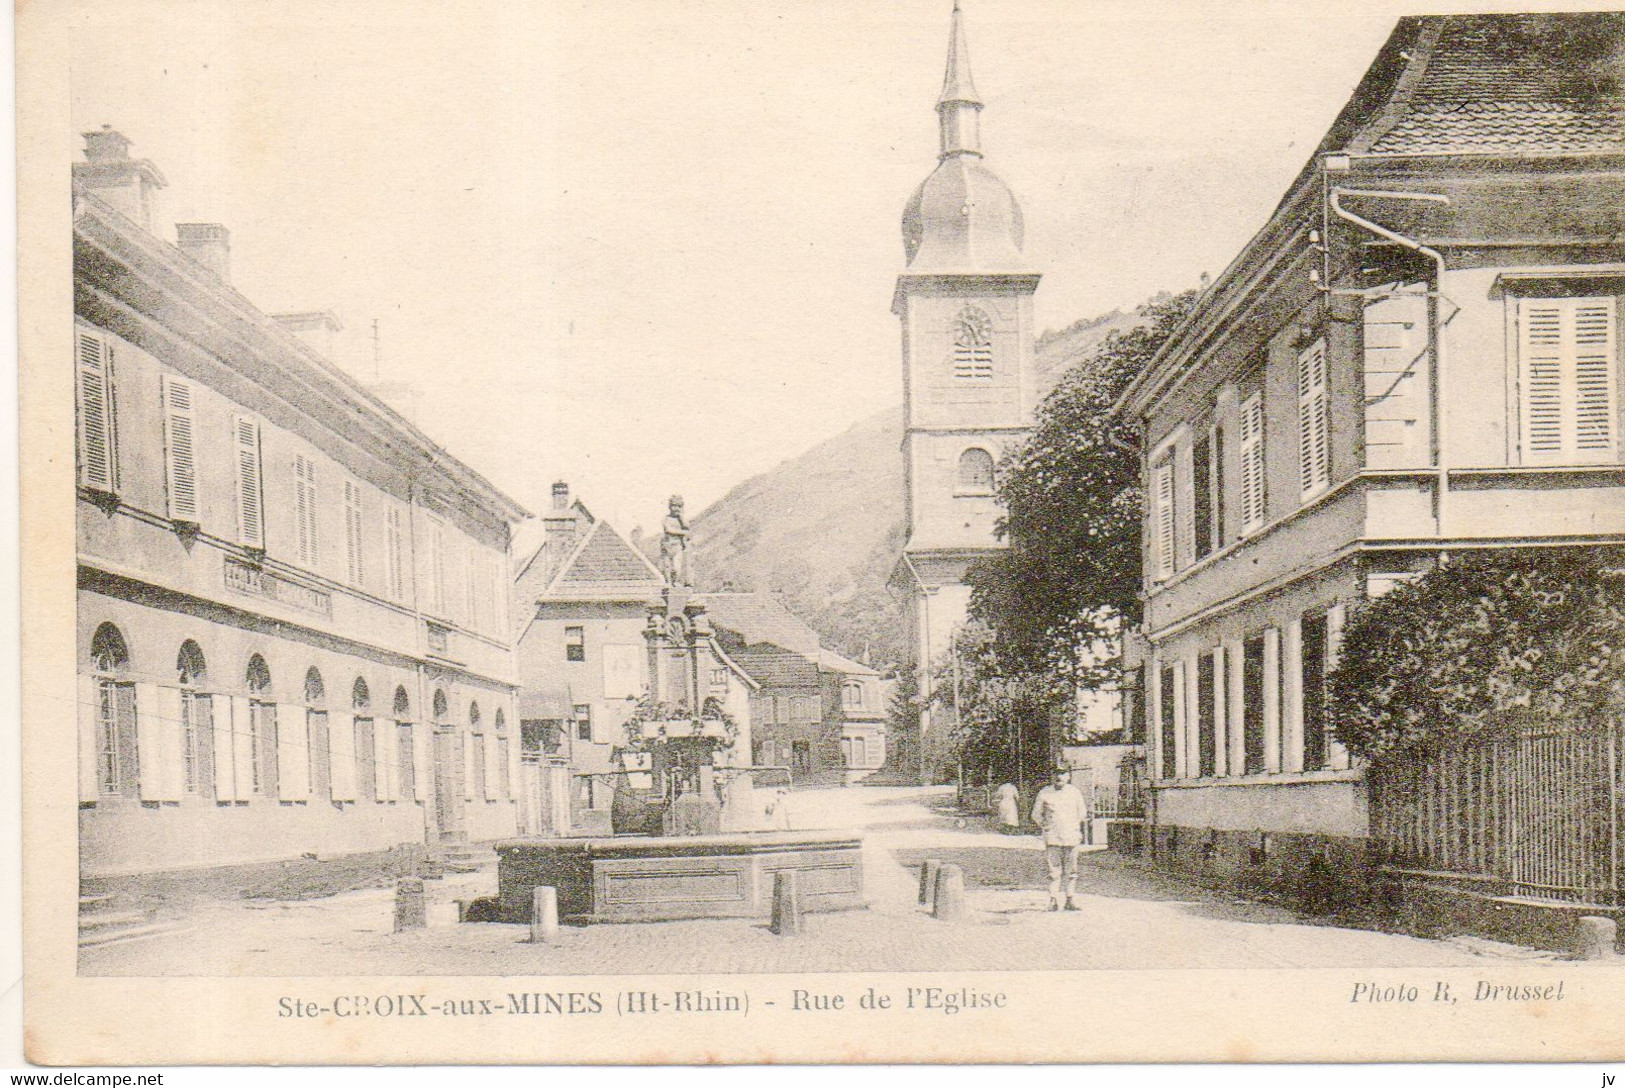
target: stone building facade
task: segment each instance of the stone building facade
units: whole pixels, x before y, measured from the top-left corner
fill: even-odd
[[[258,310],[231,286],[229,233],[218,224],[179,224],[175,245],[157,235],[155,198],[165,179],[118,132],[87,133],[86,161],[73,167],[73,208],[79,666],[77,698],[81,873],[89,880],[407,850],[514,834],[518,726],[506,586],[510,531],[526,512],[381,402],[311,346],[332,329],[331,315],[292,314],[286,324]]]

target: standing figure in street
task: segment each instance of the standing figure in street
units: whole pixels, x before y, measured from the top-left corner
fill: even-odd
[[[1032,815],[1033,820],[1042,830],[1049,876],[1049,911],[1061,910],[1063,886],[1065,893],[1065,909],[1072,912],[1079,909],[1074,898],[1079,850],[1082,840],[1082,824],[1088,817],[1087,804],[1081,792],[1071,784],[1071,767],[1057,764],[1049,785],[1038,793]]]
[[[1005,834],[1013,834],[1019,831],[1020,822],[1019,811],[1019,792],[1014,784],[1007,782],[995,789],[996,815],[999,830]]]

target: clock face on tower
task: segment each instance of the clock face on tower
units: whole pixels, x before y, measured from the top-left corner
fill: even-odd
[[[959,313],[954,326],[954,342],[958,345],[986,345],[991,343],[991,322],[987,315],[979,310],[967,306]]]

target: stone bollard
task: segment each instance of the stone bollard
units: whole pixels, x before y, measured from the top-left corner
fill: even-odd
[[[775,873],[770,930],[779,936],[793,936],[803,933],[802,911],[798,885],[798,873],[794,870],[780,870]]]
[[[549,886],[538,886],[533,888],[531,930],[530,942],[535,944],[550,943],[556,939],[559,931],[559,924],[556,888]]]
[[[1609,959],[1616,954],[1617,924],[1614,919],[1600,916],[1582,916],[1578,921],[1575,950],[1577,958],[1586,960]]]
[[[942,864],[938,872],[935,884],[932,913],[935,918],[946,921],[961,921],[967,917],[964,876],[962,867],[952,864]]]
[[[427,927],[427,899],[423,880],[415,877],[401,878],[397,883],[394,919],[394,932],[398,933],[407,930]]]
[[[942,863],[936,859],[927,859],[922,866],[918,898],[919,905],[927,905],[933,902],[938,873]]]

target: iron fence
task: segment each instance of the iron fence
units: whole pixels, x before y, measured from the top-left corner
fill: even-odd
[[[1496,892],[1611,905],[1621,904],[1619,879],[1620,725],[1616,723],[1576,728],[1523,723],[1431,751],[1378,763],[1369,774],[1373,834],[1391,864],[1476,879]]]

